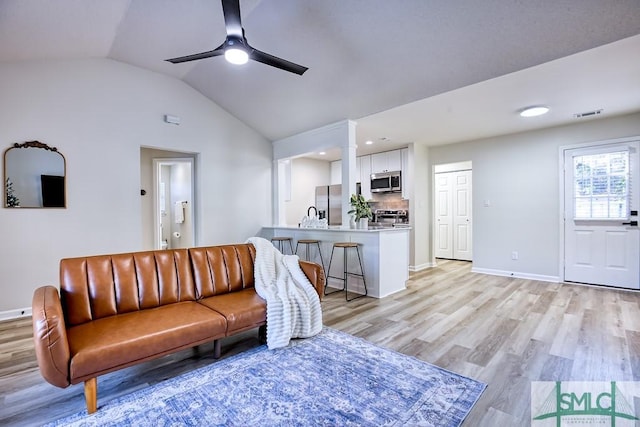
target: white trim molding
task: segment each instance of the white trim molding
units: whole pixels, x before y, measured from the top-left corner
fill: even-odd
[[[520,272],[516,272],[500,270],[492,269],[480,268],[472,267],[471,272],[483,274],[498,276],[511,277],[524,279],[541,281],[555,283],[560,283],[560,279],[559,276],[551,276]]]
[[[424,263],[416,266],[410,265],[409,264],[408,270],[411,272],[418,272],[429,268],[433,268],[437,266],[435,262],[431,262],[429,263]]]
[[[5,311],[0,312],[0,321],[11,320],[20,319],[18,318],[28,317],[32,315],[32,307],[27,307],[29,308],[16,309]]]

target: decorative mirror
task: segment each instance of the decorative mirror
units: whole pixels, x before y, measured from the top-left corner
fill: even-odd
[[[29,141],[21,144],[16,143],[4,152],[4,183],[5,189],[4,206],[8,208],[66,208],[66,187],[65,183],[66,163],[64,156],[56,149],[38,141]]]

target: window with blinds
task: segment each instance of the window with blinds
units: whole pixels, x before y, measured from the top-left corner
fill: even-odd
[[[573,157],[574,177],[574,211],[575,219],[585,220],[620,219],[627,219],[629,215],[629,192],[630,180],[629,151],[624,151],[606,153],[592,154]]]

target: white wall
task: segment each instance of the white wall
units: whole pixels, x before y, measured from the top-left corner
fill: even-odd
[[[241,242],[258,232],[264,223],[271,223],[271,181],[272,147],[268,141],[181,81],[173,78],[107,59],[43,61],[0,65],[0,140],[8,148],[12,143],[36,140],[57,147],[67,160],[67,209],[0,209],[0,231],[3,235],[0,250],[0,318],[12,310],[30,307],[33,289],[44,284],[58,285],[58,260],[68,257],[139,250],[143,248],[142,238],[140,146],[153,146],[161,149],[198,153],[196,197],[199,201],[196,217],[200,222],[197,239],[201,245]],[[183,122],[178,126],[163,123],[163,114],[180,116]]]
[[[431,254],[431,240],[430,236],[431,224],[430,220],[431,188],[431,177],[429,163],[429,148],[418,144],[411,144],[409,147],[409,173],[406,175],[413,178],[413,182],[409,184],[409,217],[412,228],[410,235],[410,250],[409,269],[416,271],[433,266]]]
[[[474,187],[473,192],[473,269],[485,270],[551,280],[559,276],[559,152],[559,146],[640,135],[640,113],[624,116],[585,121],[571,125],[456,144],[429,148],[429,171],[432,165],[471,160],[473,164]],[[511,251],[519,251],[519,261],[511,260]],[[484,206],[485,201],[489,202],[489,207]]]
[[[297,226],[306,214],[309,207],[315,205],[315,187],[323,185],[328,185],[330,178],[330,163],[326,161],[304,158],[291,159],[291,197],[290,201],[285,201],[286,219],[287,225]]]

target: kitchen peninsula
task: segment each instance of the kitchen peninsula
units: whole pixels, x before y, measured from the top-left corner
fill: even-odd
[[[359,243],[367,288],[369,297],[382,298],[405,289],[408,276],[409,252],[409,228],[392,227],[373,229],[353,229],[337,227],[332,227],[327,229],[313,228],[303,228],[287,226],[275,226],[271,227],[263,227],[261,235],[267,239],[274,237],[292,237],[294,250],[299,239],[315,239],[320,241],[322,255],[324,262],[325,272],[327,272],[334,242],[350,242]],[[342,249],[336,249],[331,267],[331,275],[341,277],[343,273],[343,262]],[[364,293],[364,287],[359,277],[349,277],[349,291]],[[354,252],[349,254],[349,272],[359,272],[357,257]],[[309,255],[312,261],[320,263],[320,259],[317,254],[317,247],[309,247]],[[328,286],[334,288],[343,288],[342,282],[334,279],[328,279]],[[298,250],[298,254],[303,260],[306,254],[303,245]]]

